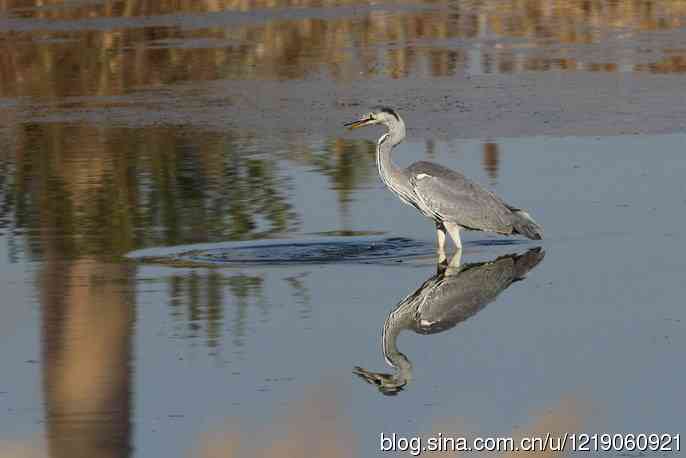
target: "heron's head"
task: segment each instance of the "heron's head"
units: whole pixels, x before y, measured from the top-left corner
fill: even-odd
[[[369,384],[376,386],[379,392],[387,396],[392,396],[396,395],[403,390],[407,383],[406,379],[397,375],[369,371],[356,365],[353,371],[353,373]]]
[[[391,108],[385,107],[378,107],[373,111],[363,116],[358,120],[344,124],[347,127],[352,130],[358,128],[370,125],[381,124],[385,126],[390,130],[401,127],[404,131],[404,122],[397,112]]]

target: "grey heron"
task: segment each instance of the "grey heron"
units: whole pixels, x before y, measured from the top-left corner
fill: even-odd
[[[454,327],[477,313],[515,282],[521,280],[543,260],[545,253],[540,247],[531,249],[522,254],[509,254],[487,262],[460,265],[455,260],[459,253],[455,254],[447,266],[439,264],[438,273],[427,280],[414,292],[401,301],[388,315],[383,325],[382,338],[382,350],[386,362],[396,370],[394,374],[369,371],[358,366],[352,372],[367,382],[374,385],[385,395],[394,395],[403,389],[412,379],[412,363],[397,347],[396,341],[401,331],[409,329],[419,334],[435,334]]]
[[[421,213],[435,222],[438,242],[437,250],[441,261],[445,260],[445,248],[446,232],[450,235],[459,251],[462,246],[460,236],[460,229],[487,231],[505,235],[520,234],[530,239],[538,240],[542,239],[542,229],[526,211],[507,204],[500,197],[466,177],[461,173],[431,162],[422,161],[416,162],[403,170],[391,160],[391,152],[405,137],[405,123],[395,110],[385,107],[381,107],[357,120],[343,125],[351,129],[377,124],[385,125],[387,132],[378,139],[376,159],[379,174],[385,185],[405,203],[413,206]]]

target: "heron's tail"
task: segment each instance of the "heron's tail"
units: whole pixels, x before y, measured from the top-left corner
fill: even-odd
[[[543,231],[542,227],[537,224],[526,211],[519,209],[512,209],[513,219],[512,225],[513,223],[514,232],[522,235],[530,239],[537,240],[542,239]]]

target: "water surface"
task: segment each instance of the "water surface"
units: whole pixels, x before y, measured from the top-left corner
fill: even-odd
[[[5,365],[0,382],[0,457],[377,456],[379,433],[501,435],[547,431],[678,432],[683,428],[684,331],[682,229],[686,221],[683,96],[683,2],[418,2],[402,4],[346,2],[4,2],[0,10],[0,117],[0,360]],[[396,160],[403,165],[422,158],[459,169],[531,213],[546,229],[541,245],[467,232],[462,269],[447,277],[433,262],[434,226],[382,187],[373,161],[377,129],[349,134],[340,127],[369,102],[397,105],[409,123],[409,139],[397,149]],[[393,396],[385,396],[358,374],[391,374],[381,335],[395,307],[441,280],[463,289],[475,277],[467,314],[425,319],[438,333],[399,332],[396,345],[412,365],[412,378]],[[162,254],[242,246],[287,246],[323,249],[327,262],[213,262],[208,265],[148,263],[126,256],[137,249]],[[365,262],[331,262],[337,248],[358,257],[364,244],[393,241]],[[522,278],[510,274],[515,259],[545,252]]]

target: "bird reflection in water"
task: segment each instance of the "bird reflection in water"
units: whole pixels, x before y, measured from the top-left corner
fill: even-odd
[[[383,395],[397,395],[412,379],[412,364],[406,356],[398,350],[396,343],[398,335],[405,329],[409,329],[419,334],[435,334],[451,328],[476,314],[512,284],[525,278],[526,274],[538,265],[544,257],[544,252],[539,246],[521,254],[508,254],[487,262],[459,265],[459,251],[449,263],[439,264],[437,274],[428,279],[412,294],[403,299],[389,314],[384,323],[382,335],[382,350],[387,363],[395,369],[395,374],[372,372],[360,367],[355,367],[353,372],[367,382],[376,386]]]

